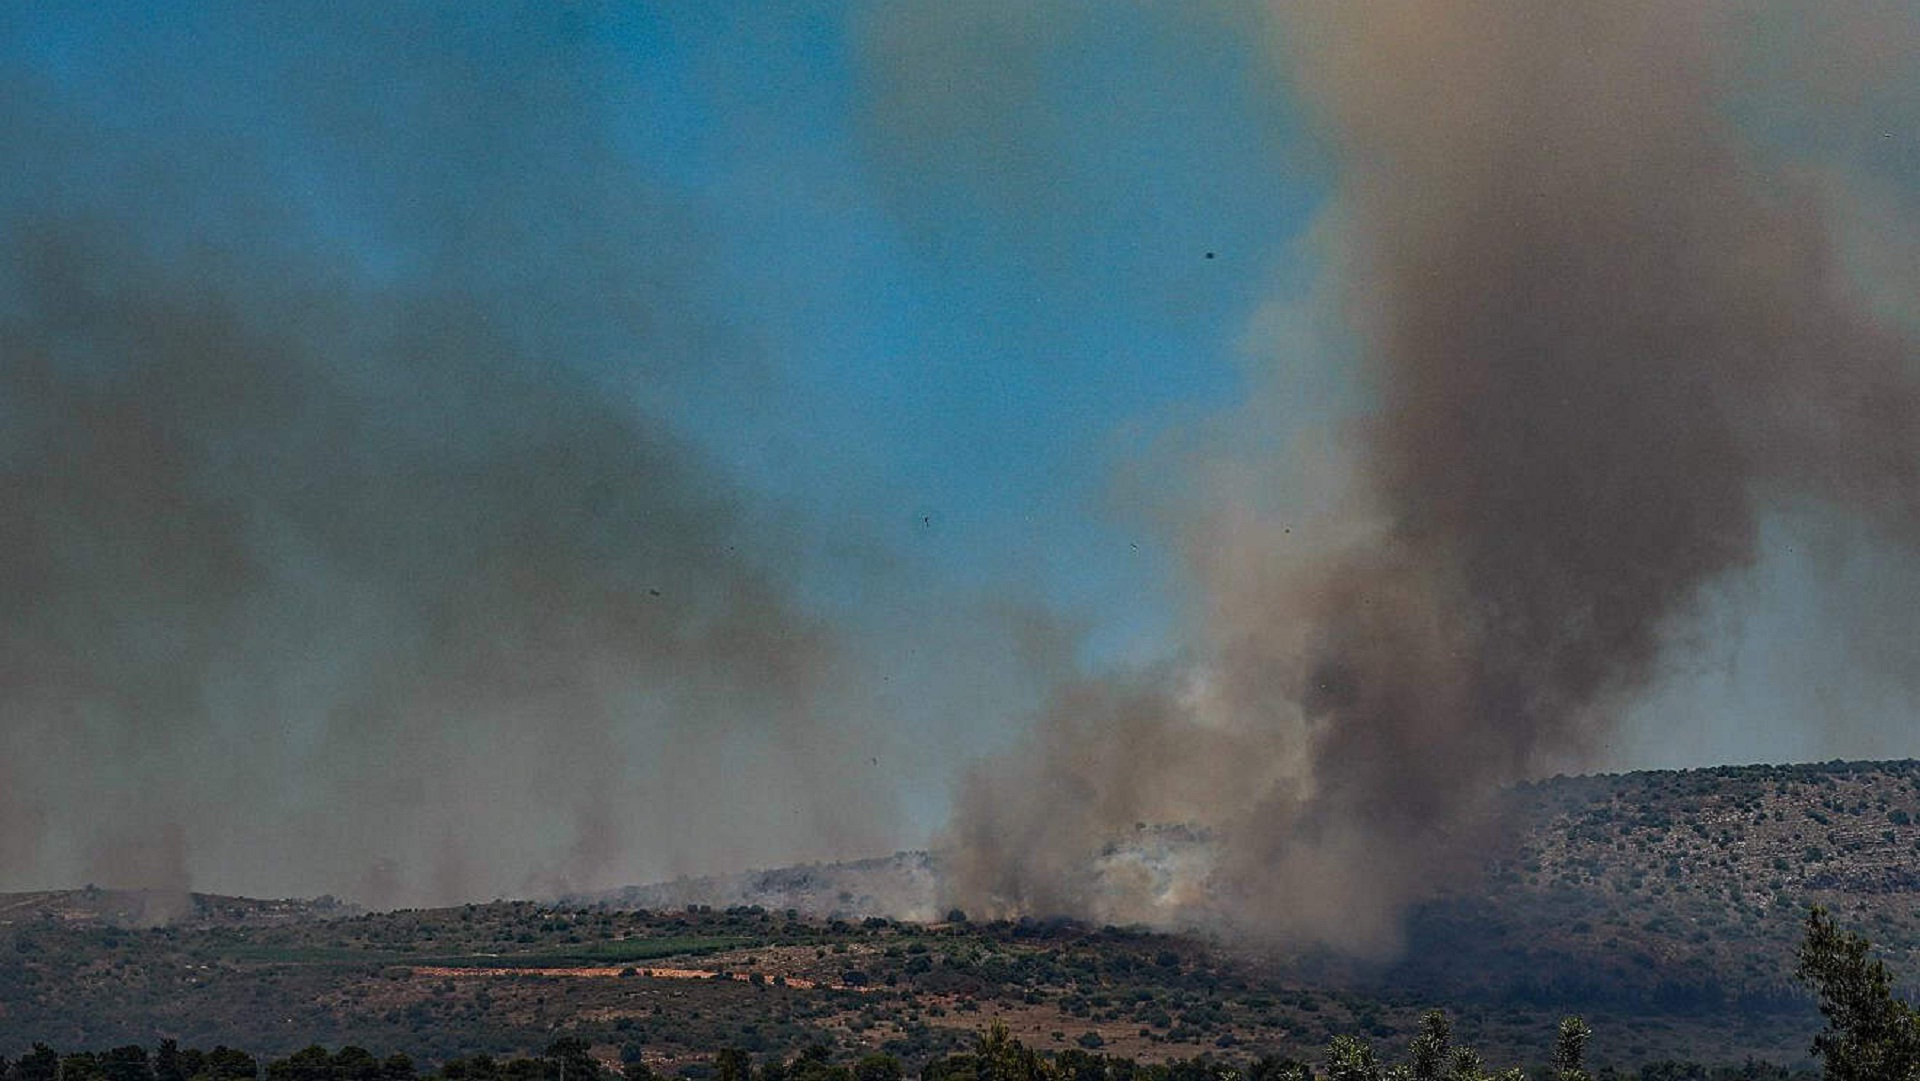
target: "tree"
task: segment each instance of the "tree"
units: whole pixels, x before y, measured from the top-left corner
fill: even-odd
[[[544,1058],[554,1065],[554,1069],[547,1071],[549,1076],[556,1076],[563,1081],[597,1081],[600,1071],[598,1063],[590,1054],[590,1046],[586,1040],[577,1036],[562,1036],[552,1041],[546,1049]]]
[[[981,1076],[987,1081],[1048,1081],[1045,1065],[1038,1054],[1028,1049],[1017,1039],[1011,1036],[1010,1031],[1004,1022],[997,1019],[990,1023],[987,1033],[977,1041],[975,1055],[979,1063]]]
[[[335,1081],[382,1081],[383,1070],[380,1061],[367,1049],[354,1045],[341,1047],[332,1057],[332,1075]]]
[[[66,1055],[60,1059],[58,1074],[61,1081],[103,1081],[104,1075],[102,1071],[99,1056],[91,1052],[75,1052]]]
[[[160,1042],[153,1064],[154,1081],[187,1081],[192,1076],[183,1060],[177,1039],[164,1039]]]
[[[1263,1056],[1252,1064],[1247,1074],[1248,1081],[1313,1081],[1313,1074],[1310,1066],[1287,1057]]]
[[[1481,1081],[1484,1076],[1482,1057],[1475,1051],[1465,1046],[1453,1050],[1450,1056],[1448,1070],[1445,1076],[1448,1081]]]
[[[143,1046],[132,1044],[115,1048],[105,1053],[101,1058],[101,1071],[107,1081],[154,1081],[154,1075],[150,1065],[147,1051]]]
[[[333,1056],[322,1046],[314,1043],[286,1058],[269,1062],[267,1069],[267,1081],[334,1081],[334,1069]]]
[[[788,1077],[793,1081],[851,1081],[851,1074],[845,1067],[831,1065],[829,1049],[817,1043],[810,1045],[799,1054],[789,1066]]]
[[[1556,1081],[1589,1081],[1589,1076],[1584,1068],[1584,1052],[1592,1034],[1591,1030],[1578,1016],[1569,1016],[1560,1023],[1551,1063]]]
[[[1870,944],[1863,936],[1841,932],[1823,907],[1814,905],[1807,918],[1805,938],[1799,950],[1796,975],[1815,991],[1827,1028],[1813,1041],[1812,1052],[1824,1061],[1827,1081],[1920,1081],[1920,1017],[1911,1005],[1893,995],[1891,978],[1883,962],[1869,957]]]
[[[1335,1036],[1329,1045],[1327,1054],[1326,1071],[1329,1081],[1383,1081],[1383,1072],[1370,1045],[1362,1039],[1346,1035]]]
[[[14,1064],[13,1077],[16,1081],[57,1081],[60,1061],[58,1054],[43,1043],[35,1042],[28,1054],[24,1055]]]
[[[714,1059],[714,1081],[751,1081],[751,1061],[746,1052],[735,1048],[729,1048],[718,1051]]]
[[[442,1064],[440,1072],[442,1077],[452,1081],[489,1081],[498,1076],[498,1063],[487,1053],[477,1053],[467,1057],[450,1059]]]
[[[204,1066],[205,1072],[216,1081],[252,1081],[258,1075],[258,1065],[254,1058],[242,1051],[217,1044],[214,1049],[206,1054]]]
[[[1440,1081],[1451,1053],[1451,1026],[1446,1014],[1437,1008],[1423,1015],[1418,1032],[1411,1044],[1409,1054],[1410,1075],[1417,1081]]]

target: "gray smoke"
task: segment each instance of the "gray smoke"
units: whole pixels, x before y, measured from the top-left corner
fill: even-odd
[[[111,11],[65,17],[122,64],[109,82],[65,81],[60,62],[10,70],[0,100],[11,178],[0,186],[0,841],[0,889],[79,884],[283,894],[341,892],[375,904],[476,899],[886,848],[891,842],[888,790],[867,771],[872,723],[843,689],[852,660],[840,638],[794,599],[801,538],[780,510],[747,504],[668,425],[676,406],[711,387],[750,396],[760,380],[751,343],[734,334],[692,218],[615,147],[619,69],[569,11],[333,5],[327,17],[293,18],[242,5],[134,33]]]
[[[1340,439],[1341,486],[1310,519],[1263,514],[1295,476],[1283,461],[1215,485],[1180,534],[1202,598],[1190,656],[1167,670],[1091,682],[1061,694],[1028,745],[972,774],[952,828],[956,897],[971,909],[1197,922],[1362,951],[1392,949],[1403,907],[1469,864],[1501,785],[1591,758],[1627,703],[1650,684],[1705,586],[1754,563],[1760,516],[1780,507],[1863,522],[1890,551],[1912,553],[1920,535],[1920,374],[1911,314],[1870,303],[1836,237],[1873,230],[1830,173],[1792,164],[1738,116],[1744,20],[1711,5],[1489,3],[1287,4],[1277,30],[1321,126],[1338,178],[1322,292],[1361,355],[1371,412]],[[1210,863],[1196,881],[1157,873],[1154,852],[1119,861],[1143,822],[1189,822],[1212,831]],[[1792,47],[1830,51],[1786,58],[1841,72],[1867,42],[1883,60],[1920,44],[1911,19],[1889,17]]]
[[[914,675],[880,690],[865,649],[805,587],[819,547],[872,570],[847,594],[887,594],[885,559],[861,536],[821,545],[794,511],[742,493],[686,435],[779,391],[686,196],[623,141],[650,111],[613,39],[646,40],[620,7],[342,4],[310,16],[218,2],[164,23],[99,4],[2,12],[0,98],[0,708],[0,888],[73,884],[347,895],[387,904],[543,892],[883,850],[897,838],[892,764],[960,754],[1035,682],[1060,684],[1028,742],[968,775],[950,834],[953,900],[972,910],[1208,924],[1363,950],[1390,947],[1403,906],[1468,863],[1500,785],[1587,758],[1676,655],[1702,594],[1762,559],[1761,526],[1777,517],[1866,546],[1846,573],[1875,584],[1916,581],[1916,410],[1912,166],[1914,17],[1876,6],[1656,4],[1141,5],[1132,24],[1079,4],[921,4],[854,5],[863,167],[926,266],[962,273],[981,250],[1025,244],[1033,275],[980,318],[1044,336],[1055,304],[1085,319],[1113,294],[1176,306],[1226,303],[1162,259],[1232,218],[1174,214],[1161,190],[1233,197],[1200,160],[1139,185],[1137,132],[1211,129],[1208,102],[1159,90],[1245,35],[1269,33],[1310,110],[1334,184],[1311,317],[1354,353],[1370,409],[1316,454],[1263,456],[1295,356],[1264,356],[1238,448],[1189,463],[1163,509],[1191,591],[1192,630],[1177,658],[1110,677],[1076,675],[1069,625],[1020,605],[902,602],[871,625],[925,638]],[[1885,670],[1910,669],[1910,611],[1883,596],[1836,600],[1831,620]],[[1144,29],[1147,72],[1090,71],[1075,42]],[[933,192],[990,236],[957,236],[915,205]],[[1104,127],[1089,134],[1052,97],[1065,84]],[[878,703],[946,723],[913,739]],[[1082,229],[1088,207],[1126,226]]]

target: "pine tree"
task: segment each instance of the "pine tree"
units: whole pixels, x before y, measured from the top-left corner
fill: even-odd
[[[1824,907],[1813,906],[1806,922],[1806,936],[1799,950],[1797,976],[1815,990],[1827,1026],[1813,1042],[1813,1052],[1824,1060],[1827,1081],[1920,1081],[1920,1016],[1911,1005],[1893,995],[1891,978],[1883,962],[1869,957],[1870,943],[1859,935],[1840,932]]]
[[[1590,1028],[1577,1016],[1569,1016],[1561,1021],[1551,1062],[1555,1081],[1589,1081],[1589,1075],[1584,1068],[1584,1055],[1586,1046],[1592,1035]]]
[[[1429,1011],[1421,1018],[1419,1031],[1410,1047],[1410,1068],[1413,1081],[1440,1081],[1451,1053],[1451,1025],[1445,1013],[1437,1008]]]

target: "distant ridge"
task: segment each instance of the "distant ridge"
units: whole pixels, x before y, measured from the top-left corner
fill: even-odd
[[[89,885],[81,889],[0,893],[0,926],[36,922],[53,922],[73,926],[97,926],[116,927],[266,925],[350,916],[363,913],[365,908],[328,896],[312,899],[262,899],[154,889],[114,889]]]
[[[1508,790],[1506,842],[1488,851],[1480,873],[1464,875],[1408,914],[1408,950],[1394,972],[1409,985],[1440,988],[1473,971],[1483,990],[1532,996],[1543,973],[1575,973],[1687,1002],[1720,996],[1792,994],[1790,961],[1800,913],[1817,901],[1863,928],[1900,971],[1920,971],[1920,760],[1751,765],[1552,777]],[[569,896],[564,903],[621,908],[756,906],[831,918],[885,917],[935,921],[945,915],[939,854],[913,851],[874,858],[693,878]],[[1165,880],[1202,873],[1211,837],[1177,825],[1142,825],[1109,847],[1101,862]]]

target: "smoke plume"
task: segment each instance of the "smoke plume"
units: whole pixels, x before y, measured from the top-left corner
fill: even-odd
[[[117,55],[112,81],[66,81],[60,62],[10,68],[0,120],[14,169],[0,190],[0,851],[0,889],[80,884],[285,894],[344,893],[373,904],[478,899],[885,848],[888,797],[867,771],[869,724],[838,689],[851,662],[838,635],[795,600],[796,533],[779,512],[742,500],[663,419],[707,385],[749,394],[758,376],[751,343],[730,333],[691,218],[611,141],[619,70],[566,12],[521,12],[502,26],[477,13],[376,6],[296,23],[245,5],[123,37],[118,12],[73,10],[52,22]]]
[[[1911,670],[1915,609],[1884,594],[1920,578],[1914,116],[1916,19],[1897,5],[1387,0],[1365,4],[853,3],[838,23],[781,7],[663,17],[644,5],[335,4],[312,13],[217,0],[163,21],[133,5],[37,3],[0,12],[0,889],[80,884],[430,902],[556,891],[888,850],[957,759],[1002,736],[1012,704],[1052,697],[1023,743],[967,773],[947,836],[950,900],[972,911],[1217,924],[1283,941],[1389,949],[1403,908],[1470,863],[1501,785],[1592,758],[1686,648],[1704,597],[1768,559],[1769,536],[1849,538],[1829,623],[1860,642],[1847,663]],[[1088,674],[1079,611],[1042,612],[1024,598],[1113,578],[1075,545],[1116,541],[1056,475],[1100,459],[1057,450],[1141,403],[1187,405],[1156,367],[1256,301],[1236,253],[1291,233],[1301,212],[1246,180],[1298,144],[1301,104],[1331,196],[1304,250],[1318,278],[1280,337],[1252,362],[1253,398],[1179,463],[1132,462],[1160,502],[1188,621],[1163,661]],[[880,481],[833,459],[769,472],[821,506],[796,509],[739,460],[808,459],[782,442],[865,380],[878,388],[812,446],[912,458]],[[1360,410],[1311,437],[1269,431],[1301,367],[1354,373]],[[920,486],[999,505],[912,508],[912,557],[892,531],[835,512]],[[831,339],[783,369],[777,333]],[[838,231],[848,267],[805,243],[813,224]],[[963,420],[924,438],[913,429],[951,399]],[[819,170],[796,194],[767,162]],[[1212,87],[1251,101],[1226,117]]]
[[[952,829],[957,896],[973,910],[1070,912],[1099,920],[1217,921],[1286,942],[1391,950],[1404,907],[1468,864],[1500,786],[1591,757],[1629,700],[1648,686],[1705,586],[1755,562],[1760,517],[1781,506],[1863,522],[1894,552],[1920,542],[1920,386],[1913,326],[1868,299],[1835,237],[1861,226],[1832,200],[1831,176],[1764,146],[1766,122],[1740,122],[1733,59],[1744,22],[1707,4],[1409,3],[1286,6],[1277,23],[1301,90],[1317,115],[1338,178],[1322,292],[1361,356],[1371,411],[1339,437],[1341,486],[1314,517],[1272,516],[1273,492],[1298,480],[1281,462],[1217,485],[1178,533],[1203,600],[1189,657],[1165,670],[1085,683],[1060,695],[1027,746],[972,773]],[[1209,832],[1212,856],[1200,878],[1166,871],[1137,823],[1186,822]],[[1827,35],[1819,71],[1844,71],[1863,33]],[[1876,27],[1916,43],[1907,19]]]

